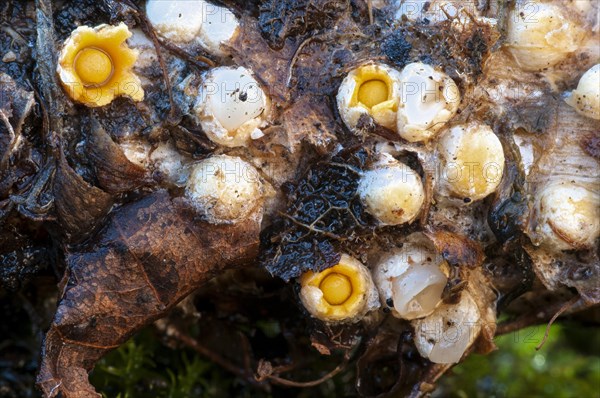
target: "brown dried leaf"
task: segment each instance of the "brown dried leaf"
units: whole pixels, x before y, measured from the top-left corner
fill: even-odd
[[[337,124],[334,117],[331,104],[323,97],[303,96],[296,101],[291,107],[287,109],[283,115],[283,125],[288,134],[288,139],[290,147],[290,151],[297,151],[302,142],[308,142],[318,150],[321,155],[331,152],[332,147],[337,141],[335,131],[340,128]]]
[[[63,282],[64,288],[55,317],[45,339],[38,384],[46,397],[55,397],[60,391],[65,398],[73,398],[98,396],[86,377],[97,360],[110,350],[116,348],[145,325],[165,315],[167,311],[204,282],[227,267],[246,263],[258,253],[259,217],[231,225],[213,225],[197,220],[189,204],[184,199],[171,199],[167,191],[158,191],[141,200],[115,211],[97,238],[67,256],[68,272]]]
[[[99,188],[92,186],[76,173],[66,161],[64,153],[61,151],[57,167],[53,190],[58,221],[65,237],[70,242],[81,241],[91,233],[101,222],[111,209],[113,201],[111,196]]]
[[[598,252],[594,249],[590,250],[580,251],[576,253],[570,252],[552,253],[542,247],[536,247],[530,244],[523,246],[531,258],[534,270],[536,275],[546,288],[554,292],[558,291],[564,286],[575,288],[585,302],[589,304],[596,304],[600,303],[600,286],[598,282],[600,275],[600,260]]]
[[[466,237],[448,231],[441,230],[424,233],[430,238],[437,250],[448,263],[455,266],[464,266],[470,268],[475,268],[481,266],[485,256],[481,245],[474,241]]]
[[[269,43],[273,47],[279,49],[283,47],[286,38],[298,37],[309,32],[332,27],[337,20],[347,9],[349,5],[349,1],[327,0],[301,0],[297,1],[277,0],[269,0],[262,2],[260,7],[259,24],[263,36]]]
[[[120,146],[115,143],[96,119],[91,119],[91,129],[87,147],[100,187],[110,193],[116,194],[130,191],[143,185],[147,180],[147,175],[145,170],[141,166],[134,164],[128,160]]]
[[[271,100],[276,103],[285,103],[288,99],[289,89],[286,85],[286,74],[293,55],[293,49],[288,46],[284,47],[281,51],[275,51],[270,48],[266,41],[262,37],[256,20],[247,17],[241,20],[240,31],[231,46],[233,49],[233,59],[235,63],[246,67],[252,71],[264,88],[268,88]]]

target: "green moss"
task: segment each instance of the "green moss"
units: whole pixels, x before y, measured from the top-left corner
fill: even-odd
[[[550,397],[554,398],[583,397],[600,397],[600,337],[595,329],[578,326],[554,324],[548,339],[543,347],[538,351],[534,348],[542,341],[545,331],[545,326],[536,326],[496,338],[499,350],[487,356],[473,355],[463,363],[453,369],[452,373],[443,379],[433,397],[499,397]]]
[[[537,326],[497,338],[498,351],[486,356],[473,355],[442,379],[432,397],[457,398],[519,397],[586,398],[600,397],[600,338],[596,329],[566,324],[554,324],[543,348],[536,352],[535,348],[543,338],[546,326]],[[355,396],[353,367],[318,387],[304,390],[275,387],[269,394],[247,386],[244,382],[190,350],[169,348],[163,345],[151,330],[147,329],[99,362],[91,377],[92,382],[105,397],[132,398],[153,396],[158,398],[221,397],[227,396],[244,397],[318,397]],[[276,329],[271,323],[265,321],[262,328],[274,334]],[[331,362],[323,361],[323,371],[331,368]],[[300,372],[292,376],[299,379],[308,377]]]

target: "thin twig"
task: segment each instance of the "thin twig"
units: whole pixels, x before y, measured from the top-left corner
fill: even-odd
[[[549,335],[550,329],[552,325],[559,316],[566,311],[571,308],[580,300],[580,296],[576,296],[572,298],[572,299],[565,303],[563,305],[553,316],[550,320],[546,327],[545,333],[543,338],[539,345],[535,348],[538,350],[542,348],[546,341]]]
[[[332,239],[337,240],[342,240],[343,238],[336,234],[314,227],[314,224],[320,220],[322,216],[309,225],[301,222],[297,220],[293,217],[281,211],[277,211],[279,215],[288,219],[295,224],[306,229],[315,233],[320,234]]]
[[[159,40],[154,30],[151,26],[145,14],[140,12],[139,16],[142,23],[142,29],[151,39],[153,43],[159,64],[162,72],[163,78],[168,95],[169,99],[169,120],[172,121],[175,119],[175,102],[173,97],[172,88],[169,75],[160,46]]]
[[[322,377],[316,380],[306,382],[302,382],[294,381],[286,379],[270,374],[265,374],[258,376],[256,376],[256,380],[260,382],[267,379],[276,384],[289,387],[305,388],[314,387],[319,385],[327,381],[338,374],[345,369],[349,361],[350,357],[350,353],[349,351],[345,353],[343,362],[341,363],[334,369]]]
[[[177,328],[176,326],[163,320],[155,323],[158,329],[162,331],[165,335],[182,343],[221,367],[226,370],[243,379],[248,381],[251,384],[266,391],[267,391],[269,387],[259,382],[250,374],[241,369],[236,365],[223,357],[217,353],[202,345],[195,339]]]
[[[518,318],[498,324],[496,331],[496,336],[500,336],[535,325],[539,325],[549,321],[558,311],[572,300],[580,298],[577,296],[566,303],[562,302],[557,304],[552,305],[546,308],[541,312],[539,310],[518,317]],[[589,305],[584,305],[576,311],[588,309]]]
[[[290,85],[293,78],[293,69],[299,57],[301,52],[306,45],[312,41],[317,39],[320,35],[311,36],[302,41],[302,42],[296,49],[290,62],[288,66],[288,72],[286,84],[286,88],[290,88]]]

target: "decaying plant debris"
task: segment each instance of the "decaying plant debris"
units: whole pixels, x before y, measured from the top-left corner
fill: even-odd
[[[598,193],[599,144],[598,122],[580,116],[559,97],[597,60],[597,53],[582,51],[548,71],[522,72],[503,49],[507,13],[515,2],[479,1],[467,13],[435,23],[395,16],[397,2],[312,0],[222,1],[240,21],[240,30],[223,55],[210,55],[205,48],[173,44],[156,33],[145,14],[144,1],[7,1],[0,5],[0,135],[0,299],[11,298],[38,337],[19,343],[30,347],[27,354],[2,347],[12,355],[40,359],[38,366],[19,370],[32,385],[34,373],[43,396],[75,398],[99,396],[87,379],[97,360],[152,322],[164,338],[195,350],[257,389],[312,387],[350,368],[356,368],[356,396],[425,396],[452,365],[434,363],[421,356],[414,343],[415,324],[391,316],[385,306],[356,324],[330,324],[310,317],[299,303],[297,277],[307,271],[321,271],[337,264],[343,252],[371,265],[385,252],[402,246],[410,234],[421,231],[449,265],[448,281],[442,298],[444,306],[459,303],[462,296],[471,296],[484,325],[468,352],[488,353],[494,349],[493,335],[548,321],[557,313],[583,311],[600,303],[598,242],[557,253],[535,244],[539,209],[534,196],[557,178],[576,179]],[[503,179],[495,193],[479,203],[438,194],[437,151],[424,144],[407,142],[369,117],[360,120],[354,132],[343,126],[334,99],[343,77],[366,60],[382,62],[399,69],[414,61],[434,65],[455,80],[463,96],[455,124],[478,118],[491,125],[507,156]],[[140,76],[146,97],[140,103],[120,97],[105,107],[91,108],[72,102],[57,80],[56,63],[62,43],[77,26],[123,22],[133,31],[139,57],[133,71]],[[270,97],[273,113],[263,135],[244,146],[224,149],[210,140],[192,115],[204,72],[214,65],[239,65],[251,70]],[[198,214],[186,194],[185,178],[191,167],[212,154],[240,157],[257,169],[265,186],[264,208],[238,223],[213,224]],[[427,204],[412,225],[380,226],[357,197],[358,181],[382,146],[417,173],[423,182]],[[270,337],[251,332],[263,318],[276,322],[279,331]],[[9,383],[9,396],[31,396],[33,390]],[[305,364],[323,360],[331,373],[311,372]],[[203,337],[196,339],[184,330],[194,323]],[[524,163],[522,147],[530,148],[530,163]],[[499,314],[507,314],[509,321],[496,325]]]

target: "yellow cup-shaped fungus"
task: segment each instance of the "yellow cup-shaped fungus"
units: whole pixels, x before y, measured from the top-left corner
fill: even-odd
[[[350,72],[343,81],[338,91],[337,98],[337,103],[340,114],[348,128],[355,129],[361,116],[365,114],[371,116],[376,123],[392,130],[396,131],[396,112],[398,108],[400,81],[400,73],[386,65],[374,64],[366,64]]]
[[[117,96],[126,96],[136,101],[142,101],[144,94],[139,78],[132,72],[132,68],[137,58],[137,51],[130,49],[125,42],[132,34],[123,22],[116,26],[102,25],[93,28],[86,26],[78,27],[65,42],[59,57],[57,70],[62,84],[70,97],[74,100],[90,107],[97,107],[107,105]]]
[[[368,311],[379,308],[378,295],[369,271],[364,265],[354,258],[344,254],[337,265],[317,273],[310,271],[302,275],[300,279],[301,286],[300,297],[303,304],[311,315],[326,322],[358,322]]]

